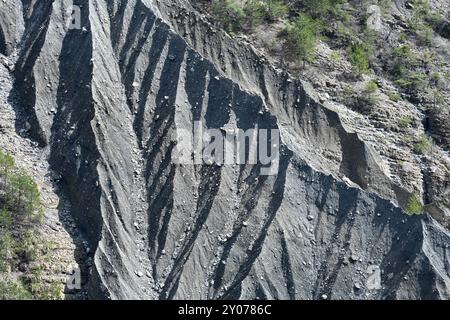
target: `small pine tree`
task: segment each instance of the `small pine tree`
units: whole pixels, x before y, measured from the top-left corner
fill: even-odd
[[[419,199],[416,195],[412,195],[409,199],[407,203],[405,208],[408,213],[412,215],[417,214],[421,214],[423,211],[423,207]]]
[[[262,7],[261,2],[255,0],[251,0],[246,2],[243,8],[243,10],[245,15],[248,28],[251,29],[262,23],[264,16],[263,8]]]
[[[295,57],[304,63],[313,59],[314,55],[314,50],[318,39],[318,35],[321,27],[319,22],[308,15],[303,13],[301,13],[292,23],[288,24],[286,31],[287,35],[287,43],[288,51],[289,55]]]
[[[348,51],[349,59],[353,66],[356,72],[360,75],[369,73],[370,69],[369,56],[369,51],[367,47],[363,43],[357,42],[359,43],[355,43],[349,47]]]
[[[29,222],[30,222],[36,218],[41,206],[40,199],[40,193],[38,189],[37,185],[32,178],[25,174],[21,172],[19,179],[19,189],[22,197],[21,202],[22,202]]]
[[[6,179],[10,171],[12,171],[14,167],[14,159],[10,156],[6,154],[0,150],[0,176],[2,176]]]
[[[22,219],[26,218],[29,222],[38,221],[42,216],[42,210],[40,200],[40,193],[37,185],[32,178],[22,171],[15,168],[14,161],[12,157],[0,151],[0,177],[3,181],[5,192],[2,201],[7,208],[14,208],[18,219]]]

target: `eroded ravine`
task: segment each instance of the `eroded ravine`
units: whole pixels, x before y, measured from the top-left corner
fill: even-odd
[[[400,186],[394,187],[377,165],[377,157],[356,134],[346,131],[338,116],[311,99],[302,83],[272,69],[252,55],[233,56],[235,44],[231,39],[201,40],[207,33],[195,24],[196,15],[187,13],[189,30],[171,29],[165,17],[170,11],[159,10],[148,1],[59,0],[51,1],[23,1],[25,24],[15,74],[15,87],[35,141],[50,151],[50,166],[62,176],[61,186],[72,206],[71,212],[80,230],[88,239],[94,258],[89,290],[90,297],[119,299],[226,298],[319,298],[324,295],[331,298],[448,298],[450,282],[448,271],[449,232],[427,216],[409,217],[388,198],[402,203],[407,196]],[[281,154],[279,170],[275,176],[261,176],[259,165],[223,166],[174,163],[174,133],[178,128],[192,131],[195,121],[201,121],[206,128],[265,128],[281,130]],[[67,10],[72,4],[81,7],[81,27],[70,30],[66,28]],[[367,285],[367,280],[380,269],[380,285],[375,288]],[[332,154],[328,160],[316,156],[318,147]],[[231,53],[218,56],[214,46],[231,46],[221,51]],[[349,180],[347,184],[341,179],[344,174]],[[17,124],[18,131],[26,122]]]

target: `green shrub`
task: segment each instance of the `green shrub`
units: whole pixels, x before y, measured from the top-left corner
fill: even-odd
[[[243,29],[243,25],[245,18],[245,14],[243,9],[236,1],[232,0],[217,0],[213,2],[211,8],[211,12],[217,19],[224,29],[228,32],[238,32]]]
[[[10,211],[5,208],[4,208],[0,210],[0,228],[3,229],[8,229],[12,226],[13,222],[13,218]]]
[[[32,278],[29,287],[34,299],[41,300],[59,300],[63,298],[61,295],[64,289],[62,284],[53,282],[54,283],[47,283],[43,282],[41,278]]]
[[[434,106],[435,107],[442,106],[446,104],[446,99],[444,95],[438,90],[431,90],[433,91],[429,92],[432,96],[432,102]]]
[[[450,24],[448,20],[450,20],[450,11],[449,11],[446,18],[444,15],[436,12],[430,12],[425,19],[426,23],[436,32],[441,36],[445,38],[450,39]]]
[[[401,99],[401,98],[400,94],[391,91],[387,93],[388,96],[391,101],[396,102],[400,101]]]
[[[378,95],[374,94],[371,94],[367,96],[363,100],[366,105],[366,107],[372,107],[378,104],[379,103],[379,99]]]
[[[289,9],[283,0],[248,0],[242,6],[234,0],[215,0],[210,7],[211,12],[217,19],[222,26],[227,32],[236,33],[244,30],[245,29],[251,29],[264,21],[271,22],[283,17],[289,12]]]
[[[266,6],[265,15],[265,19],[270,20],[268,21],[273,21],[279,18],[281,18],[287,14],[289,10],[285,3],[281,0],[266,0],[262,2],[264,2]]]
[[[341,4],[345,1],[339,0],[304,0],[301,2],[308,14],[315,18],[325,18],[330,16],[333,17],[340,17],[344,15],[341,9]]]
[[[445,17],[439,13],[430,11],[426,17],[424,18],[427,23],[432,27],[441,27],[443,23],[447,22],[446,21]]]
[[[427,1],[414,1],[414,9],[413,13],[409,19],[408,22],[408,26],[412,31],[416,31],[423,25],[424,21],[426,18],[430,13],[430,9],[428,4]]]
[[[264,21],[265,17],[265,12],[266,8],[263,2],[255,0],[251,0],[246,2],[243,8],[243,9],[245,16],[246,23],[249,29],[251,29],[256,26],[260,24]]]
[[[405,44],[399,47],[397,47],[394,49],[394,53],[395,57],[402,59],[406,59],[408,61],[413,61],[417,62],[417,60],[415,60],[415,56],[413,52],[412,51],[410,46]]]
[[[245,14],[245,19],[246,23],[250,29],[258,25],[264,21],[271,22],[283,17],[289,12],[287,5],[281,0],[248,0],[244,5],[243,10]]]
[[[378,86],[376,82],[372,80],[373,81],[369,81],[366,85],[365,92],[370,93],[368,94],[373,94],[377,92],[378,90]]]
[[[348,48],[348,53],[349,59],[353,66],[355,71],[360,75],[362,74],[366,74],[370,72],[370,61],[369,63],[370,49],[363,43],[359,42],[355,43]]]
[[[3,182],[5,187],[3,199],[0,198],[1,202],[6,207],[0,209],[3,210],[9,208],[14,208],[15,214],[15,218],[18,220],[26,220],[29,222],[39,222],[42,218],[42,209],[40,199],[40,193],[37,185],[32,178],[22,171],[15,167],[13,158],[0,150],[0,178]]]
[[[408,21],[408,26],[411,31],[415,32],[420,45],[430,45],[432,41],[433,37],[433,28],[438,28],[445,19],[439,14],[431,11],[429,6],[428,1],[416,1],[414,11],[411,17]]]
[[[428,140],[423,134],[419,139],[413,146],[413,151],[418,154],[423,154],[429,149],[430,145]]]
[[[36,260],[38,252],[37,249],[37,238],[33,230],[26,230],[20,238],[20,242],[18,245],[16,250],[18,255],[20,256],[23,261],[29,263],[35,260]]]
[[[369,110],[379,102],[378,87],[378,86],[375,81],[369,81],[361,92],[360,91],[356,100],[356,105],[359,110],[363,111],[367,111]]]
[[[14,253],[15,245],[15,241],[10,231],[5,231],[3,230],[0,235],[0,272],[5,272],[7,271],[9,266],[10,266],[11,260]]]
[[[29,222],[34,222],[39,221],[42,217],[40,197],[40,193],[37,185],[33,179],[22,171],[19,171],[15,180],[14,181],[17,192],[17,198],[19,202],[23,204],[25,211],[27,217]]]
[[[417,72],[408,71],[403,74],[403,76],[399,76],[395,81],[396,84],[408,93],[414,95],[418,93],[421,89],[422,90],[429,86],[428,85],[428,80],[427,76],[421,73]]]
[[[416,95],[419,91],[428,86],[429,82],[427,76],[421,72],[416,72],[414,71],[420,64],[419,60],[416,56],[412,51],[410,46],[406,45],[401,46],[393,50],[393,66],[391,72],[394,77],[395,83],[403,90],[412,95]]]
[[[433,36],[433,30],[430,26],[426,25],[421,25],[416,32],[419,42],[420,45],[424,46],[428,46],[432,44]]]
[[[406,34],[403,32],[399,35],[399,42],[404,43],[406,42],[408,38]]]
[[[288,53],[291,57],[295,57],[301,61],[311,61],[314,57],[314,51],[318,38],[318,34],[321,28],[321,23],[306,14],[302,13],[291,23],[289,23],[286,29]]]
[[[433,72],[430,76],[430,81],[433,86],[440,89],[445,90],[447,87],[448,89],[448,82],[444,75],[443,75],[439,72]],[[441,95],[442,95],[438,90],[437,92]]]
[[[396,79],[403,77],[411,70],[419,65],[419,61],[416,56],[412,51],[410,45],[403,45],[398,47],[393,50],[392,59],[392,65],[390,69],[391,72]]]
[[[42,240],[36,228],[36,223],[41,222],[43,214],[38,187],[34,180],[23,171],[15,167],[13,158],[0,150],[0,185],[2,189],[0,193],[0,299],[47,299],[60,298],[61,288],[48,284],[34,270],[31,275],[29,271],[37,268],[29,264],[45,254],[45,247],[43,247]],[[20,263],[26,263],[29,267],[28,271],[24,272],[18,281],[15,276],[8,280],[10,272],[16,272]]]
[[[10,171],[12,171],[14,167],[14,159],[10,156],[6,154],[0,150],[0,176],[7,177]]]
[[[417,214],[421,214],[423,211],[423,207],[421,202],[420,201],[418,196],[414,195],[412,195],[408,200],[405,207],[405,210],[411,215]]]
[[[412,119],[409,117],[405,116],[405,117],[400,118],[399,123],[399,127],[402,128],[406,128],[410,126],[412,122]]]
[[[337,64],[338,62],[339,64],[342,60],[342,57],[339,51],[333,51],[329,56],[330,61]]]
[[[382,10],[383,14],[387,14],[391,12],[393,1],[391,0],[378,0],[378,4]]]
[[[336,38],[341,42],[342,46],[347,46],[351,43],[358,41],[356,34],[353,30],[352,28],[346,26],[342,23],[337,22],[337,26],[334,32],[336,34]]]

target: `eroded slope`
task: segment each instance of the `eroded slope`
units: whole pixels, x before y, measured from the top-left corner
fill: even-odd
[[[357,134],[347,131],[336,112],[323,107],[310,98],[303,84],[275,70],[246,48],[223,35],[216,37],[197,23],[196,13],[187,10],[184,31],[178,26],[175,32],[166,21],[172,13],[166,8],[158,9],[148,1],[59,0],[51,1],[23,1],[24,32],[14,73],[23,117],[16,128],[29,127],[31,136],[48,152],[52,169],[60,174],[62,188],[72,205],[71,211],[79,228],[89,241],[94,262],[91,270],[89,294],[93,298],[129,299],[134,298],[277,298],[281,299],[306,298],[448,298],[450,282],[448,271],[449,232],[427,216],[408,216],[393,203],[402,203],[410,194],[392,182],[378,165],[378,157]],[[281,130],[281,155],[279,172],[274,176],[260,176],[261,166],[178,165],[174,163],[173,133],[178,129],[192,130],[195,121],[201,121],[206,128],[276,128]],[[73,4],[81,7],[81,29],[66,28],[67,10]],[[379,286],[368,285],[371,277],[382,280]],[[3,18],[21,28],[21,20],[11,21],[10,16]],[[210,41],[203,41],[200,36],[208,36]],[[8,42],[11,36],[2,31]]]

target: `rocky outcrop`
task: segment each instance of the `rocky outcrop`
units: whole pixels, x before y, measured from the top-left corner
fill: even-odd
[[[379,155],[355,133],[345,128],[337,113],[317,103],[307,85],[273,68],[248,47],[205,25],[187,3],[178,8],[170,1],[154,4],[149,1],[53,0],[22,1],[24,22],[3,15],[2,25],[15,25],[24,32],[19,45],[14,73],[21,117],[16,129],[25,129],[48,152],[50,165],[59,175],[62,191],[71,202],[71,211],[79,229],[88,240],[93,262],[90,277],[89,297],[120,299],[235,298],[318,299],[322,297],[371,299],[448,298],[450,283],[448,268],[449,232],[428,216],[409,216],[397,206],[404,204],[409,196],[407,191],[392,181],[380,166]],[[180,129],[192,131],[196,121],[201,121],[206,128],[279,129],[281,136],[279,172],[273,176],[261,176],[262,165],[238,165],[178,164],[174,161],[176,145],[173,133]],[[71,5],[80,7],[80,27],[73,29],[66,27]],[[9,33],[2,31],[3,38],[10,39]]]

